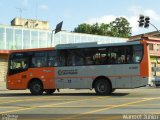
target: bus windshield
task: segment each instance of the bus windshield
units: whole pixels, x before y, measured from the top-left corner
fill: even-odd
[[[26,70],[28,67],[28,63],[29,65],[28,60],[27,55],[26,55],[23,53],[14,53],[16,54],[12,54],[10,57],[9,62],[9,70],[12,75],[12,73],[16,73]]]

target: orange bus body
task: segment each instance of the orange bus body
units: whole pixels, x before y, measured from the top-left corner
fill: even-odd
[[[7,89],[14,90],[23,90],[28,89],[30,80],[35,79],[40,79],[43,84],[44,89],[54,89],[55,87],[55,83],[54,78],[55,78],[54,74],[55,68],[53,67],[44,67],[42,68],[28,68],[28,70],[20,73],[8,76],[7,77]],[[41,51],[50,51],[55,49],[53,48],[40,48],[36,49],[30,49],[18,50],[14,50],[10,51],[10,54],[15,53],[27,52],[32,51],[30,52]]]

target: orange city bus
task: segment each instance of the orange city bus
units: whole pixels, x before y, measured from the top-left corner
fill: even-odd
[[[106,95],[111,93],[117,89],[122,89],[135,88],[147,85],[150,73],[149,57],[148,52],[147,45],[145,41],[141,41],[137,42],[126,42],[122,43],[102,44],[92,43],[70,44],[66,44],[58,45],[54,48],[43,48],[20,50],[14,50],[10,51],[8,66],[7,83],[7,88],[10,90],[22,90],[29,89],[32,94],[43,94],[44,91],[46,94],[50,94],[54,93],[56,89],[67,89],[65,88],[74,89],[95,89],[96,93],[100,95]]]

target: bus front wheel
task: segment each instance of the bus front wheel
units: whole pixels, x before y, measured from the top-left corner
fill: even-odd
[[[56,90],[57,89],[45,89],[47,90],[43,90],[45,91],[47,95],[53,94]]]
[[[97,80],[94,87],[97,94],[100,95],[106,95],[110,94],[112,90],[111,87],[111,86],[108,80],[102,79],[98,79],[100,80]]]
[[[29,87],[31,94],[36,95],[41,95],[43,92],[43,86],[41,82],[39,81],[33,81],[30,83],[30,87]]]

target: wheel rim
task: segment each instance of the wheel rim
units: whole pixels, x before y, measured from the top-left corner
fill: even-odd
[[[39,84],[35,84],[33,88],[35,90],[33,91],[39,92],[41,90],[41,86]]]
[[[98,91],[101,92],[105,92],[106,88],[104,83],[102,82],[98,84]]]

